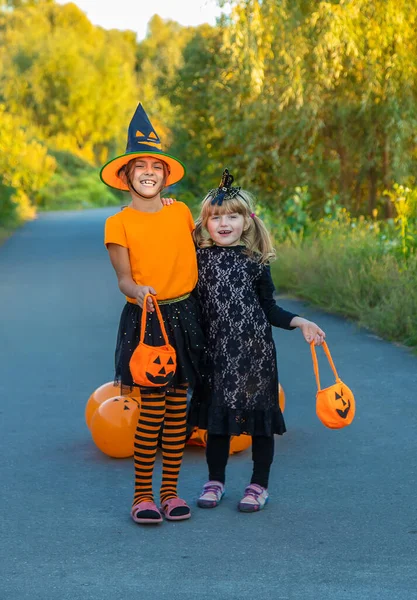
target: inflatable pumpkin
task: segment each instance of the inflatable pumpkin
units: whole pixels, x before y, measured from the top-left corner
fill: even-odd
[[[207,435],[207,431],[202,429],[194,428],[191,432],[190,436],[189,436],[187,441],[187,445],[193,446],[206,447]]]
[[[85,410],[85,420],[88,428],[91,429],[91,422],[94,414],[98,407],[107,399],[120,395],[121,389],[120,384],[116,384],[113,382],[109,382],[102,385],[91,394],[87,402]],[[139,388],[135,388],[129,393],[129,397],[134,397],[140,399],[140,395]]]
[[[104,384],[95,390],[90,396],[85,409],[85,420],[87,425],[90,430],[91,426],[91,421],[94,414],[98,407],[106,400],[119,394],[120,394],[120,385],[115,385],[114,382],[109,382]]]
[[[285,407],[285,393],[280,383],[279,386],[279,404],[281,412],[284,413]]]
[[[133,456],[134,450],[134,437],[137,425],[139,414],[139,400],[123,396],[116,396],[106,400],[98,407],[93,416],[91,422],[91,432],[93,440],[96,445],[102,452],[111,457],[118,458],[125,458]]]
[[[252,436],[242,434],[238,436],[231,436],[229,453],[232,455],[233,454],[241,452],[249,448],[252,444]]]
[[[231,436],[230,447],[230,454],[234,454],[243,451],[251,446],[251,436],[243,434],[239,436]],[[187,445],[192,446],[206,447],[207,443],[207,431],[205,430],[196,428],[192,432],[187,442]]]
[[[245,450],[251,446],[252,441],[251,436],[243,434],[239,436],[231,436],[230,449],[230,454],[234,454]],[[207,437],[207,431],[202,429],[195,428],[190,434],[187,441],[187,445],[193,446],[206,447]],[[285,394],[281,385],[279,383],[279,392],[278,401],[282,413],[285,409]]]

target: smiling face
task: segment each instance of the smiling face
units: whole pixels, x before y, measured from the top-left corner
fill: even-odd
[[[222,214],[213,214],[208,217],[206,226],[210,236],[214,243],[219,246],[235,246],[240,243],[242,234],[245,228],[246,223],[245,218],[242,214],[235,212],[230,213],[226,212]]]
[[[164,354],[155,358],[152,363],[148,365],[148,368],[146,372],[147,377],[152,384],[159,385],[163,386],[168,384],[174,376],[176,368],[176,365],[171,355],[167,358]]]
[[[128,184],[130,183],[137,195],[141,196],[142,198],[149,199],[153,198],[159,194],[163,190],[168,173],[167,167],[164,162],[153,156],[141,156],[129,162],[126,168],[124,175]]]

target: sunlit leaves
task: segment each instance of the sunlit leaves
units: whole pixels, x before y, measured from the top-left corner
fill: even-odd
[[[125,136],[125,123],[136,101],[135,56],[136,45],[133,36],[115,31],[106,31],[92,26],[84,14],[73,3],[62,6],[47,3],[41,7],[25,7],[2,16],[3,41],[0,50],[3,67],[1,75],[1,87],[3,100],[10,112],[19,116],[22,123],[30,123],[50,144],[63,149],[69,149],[92,160],[108,145],[121,143]]]
[[[279,197],[285,198],[296,185],[308,185],[313,205],[320,208],[328,197],[337,196],[354,211],[369,212],[382,203],[389,214],[391,205],[383,191],[394,182],[408,180],[415,169],[416,90],[417,50],[416,26],[417,2],[401,0],[349,0],[315,2],[311,0],[241,0],[226,3],[232,7],[231,24],[225,29],[223,51],[230,53],[227,77],[232,97],[233,113],[224,133],[226,156],[233,147],[233,141],[245,139],[245,153],[231,158],[231,165],[238,169],[243,180],[263,193],[273,202]]]

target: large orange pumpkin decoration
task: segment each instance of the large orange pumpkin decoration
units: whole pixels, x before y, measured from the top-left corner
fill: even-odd
[[[321,388],[319,374],[317,358],[314,343],[311,344],[311,349],[314,369],[318,390],[316,396],[316,413],[320,421],[327,427],[331,429],[338,429],[350,425],[354,418],[356,405],[354,396],[352,392],[341,380],[338,375],[329,350],[327,345],[324,341],[323,348],[336,380],[335,384],[324,389]]]
[[[87,402],[85,410],[85,420],[87,425],[90,430],[91,426],[91,421],[94,414],[98,407],[106,400],[119,394],[120,394],[120,385],[116,384],[115,386],[114,382],[109,382],[104,384],[95,390],[90,396]]]
[[[252,440],[251,436],[243,434],[238,436],[231,436],[230,447],[230,454],[234,454],[245,450],[251,446]],[[195,428],[191,433],[190,437],[188,438],[187,445],[194,446],[206,447],[207,439],[207,431],[202,429]],[[279,394],[278,401],[280,406],[281,412],[284,412],[285,406],[285,394],[281,385],[279,383]]]
[[[98,407],[106,400],[120,394],[121,390],[120,384],[116,384],[113,382],[109,382],[102,385],[91,394],[87,402],[85,409],[85,420],[88,428],[90,429],[93,416]],[[140,392],[139,388],[133,388],[133,390],[129,392],[129,397],[140,399]]]
[[[252,444],[252,437],[249,435],[242,434],[238,436],[231,436],[229,453],[232,455],[243,451],[249,448]]]
[[[206,447],[207,437],[207,431],[203,429],[195,428],[194,428],[191,433],[187,441],[187,445],[192,446]]]
[[[121,396],[117,396],[106,400],[98,407],[93,416],[91,423],[91,432],[93,440],[98,448],[108,456],[116,458],[125,458],[133,456],[134,450],[134,437],[139,416],[139,400]]]
[[[230,447],[230,454],[238,453],[250,447],[252,442],[251,436],[242,434],[238,436],[231,436]],[[192,446],[206,447],[207,443],[207,430],[195,428],[192,432],[187,442],[187,445]]]
[[[129,366],[133,380],[136,384],[147,387],[158,387],[167,385],[172,379],[176,370],[176,355],[175,350],[169,343],[162,316],[157,302],[155,296],[148,294],[144,297],[142,315],[140,341],[130,360]],[[161,346],[151,346],[144,343],[144,339],[146,326],[147,304],[147,298],[152,298],[161,329],[165,344]]]

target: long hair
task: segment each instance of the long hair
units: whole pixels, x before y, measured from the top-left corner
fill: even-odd
[[[254,200],[252,195],[248,192],[241,189],[237,195],[231,199],[224,200],[222,205],[212,205],[213,193],[207,194],[202,203],[199,217],[196,222],[196,227],[194,233],[194,238],[198,247],[203,248],[211,247],[215,244],[209,235],[207,227],[208,219],[213,215],[217,215],[237,213],[242,215],[245,219],[245,223],[241,238],[241,242],[246,248],[246,254],[262,263],[269,263],[275,259],[276,255],[270,235],[263,222],[259,217],[254,214]]]

